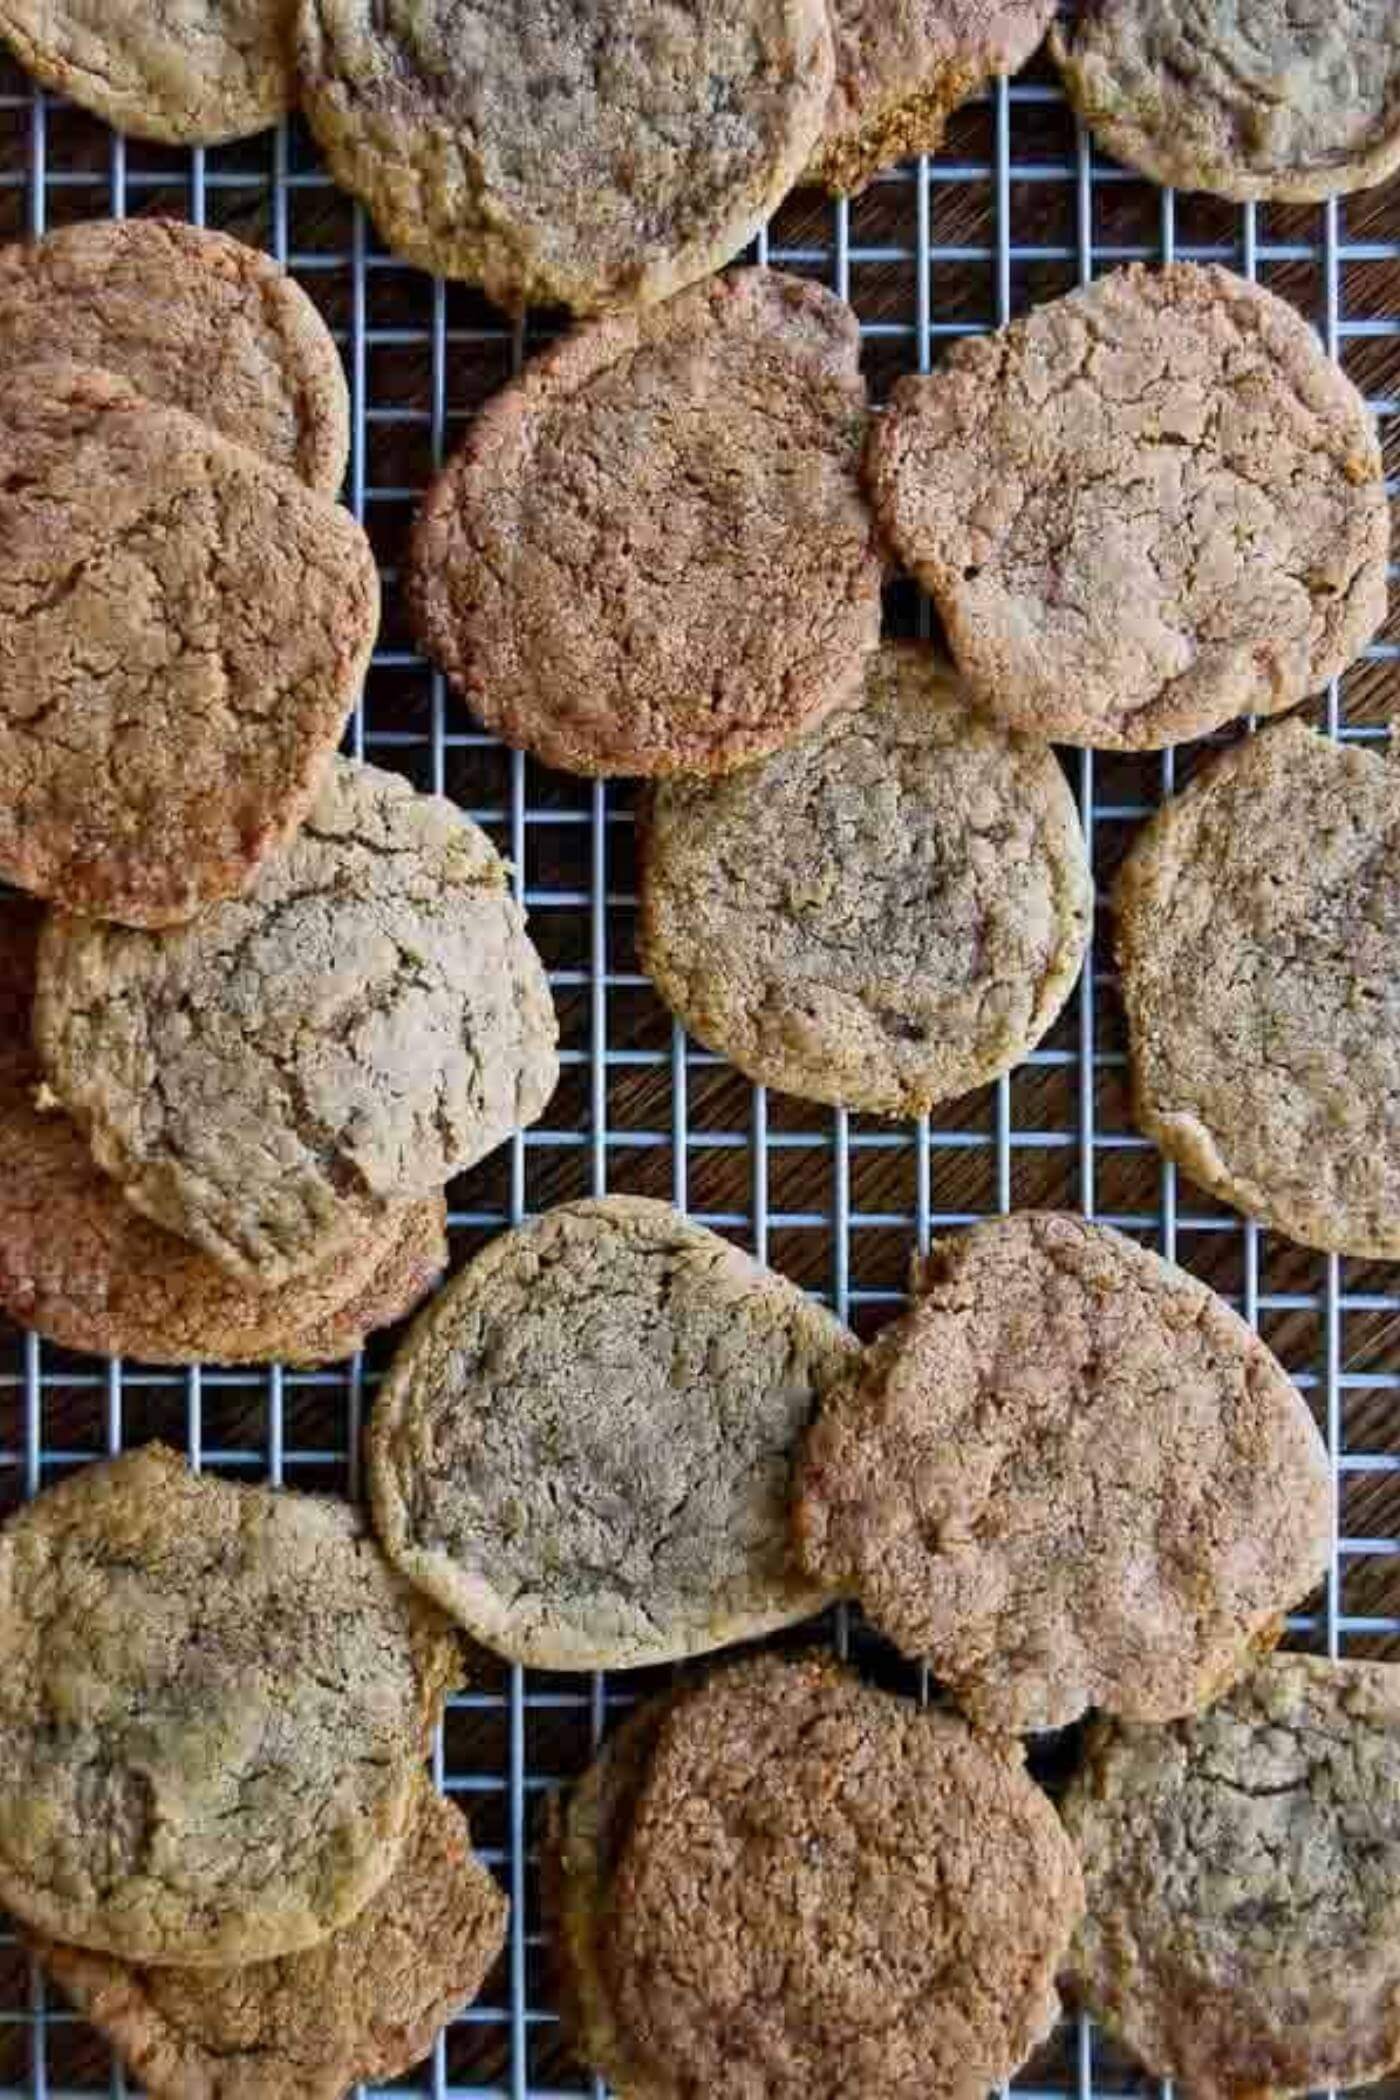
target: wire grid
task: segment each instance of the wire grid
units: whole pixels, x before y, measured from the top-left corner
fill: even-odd
[[[1394,1654],[1400,1630],[1400,1275],[1392,1268],[1306,1253],[1240,1219],[1183,1181],[1133,1130],[1125,1095],[1122,1031],[1102,922],[1092,965],[1055,1031],[1012,1077],[909,1127],[883,1125],[751,1089],[673,1025],[635,966],[631,789],[555,777],[482,735],[410,644],[395,583],[405,530],[423,482],[476,407],[560,320],[510,326],[473,291],[434,283],[385,254],[363,213],[332,187],[298,124],[231,148],[185,154],[125,141],[0,63],[0,238],[14,238],[86,217],[160,211],[227,228],[287,262],[322,307],[344,351],[356,414],[346,500],[371,533],[386,582],[384,630],[349,745],[466,806],[510,854],[560,1006],[564,1077],[544,1121],[452,1188],[453,1263],[505,1226],[560,1199],[617,1188],[665,1197],[774,1263],[869,1333],[900,1306],[910,1250],[941,1230],[1029,1203],[1064,1205],[1127,1229],[1224,1291],[1278,1352],[1313,1406],[1333,1457],[1336,1521],[1330,1575],[1289,1636],[1324,1653]],[[1273,285],[1308,312],[1380,416],[1391,476],[1400,464],[1400,183],[1318,209],[1238,209],[1161,192],[1101,160],[1074,127],[1049,73],[1041,68],[958,115],[939,155],[883,177],[851,205],[799,195],[756,245],[758,259],[820,278],[855,304],[875,397],[900,370],[930,368],[945,339],[992,326],[1121,262],[1179,257],[1219,260]],[[607,1724],[652,1681],[526,1674],[483,1657],[446,1718],[434,1766],[513,1900],[510,1943],[480,1999],[394,2091],[461,2100],[560,2100],[604,2090],[572,2057],[559,2024],[536,1883],[533,1835],[541,1795],[583,1768]],[[12,1333],[0,1338],[0,1512],[81,1464],[158,1434],[228,1475],[356,1493],[361,1426],[392,1339],[332,1370],[161,1371],[78,1357]],[[133,2092],[104,2046],[52,1995],[0,1918],[0,2100]],[[1190,772],[1194,749],[1154,756],[1066,753],[1102,892],[1139,821]],[[1063,2028],[1014,2085],[1031,2099],[1132,2090],[1143,2081],[1088,2022]],[[1379,742],[1399,675],[1400,621],[1393,621],[1320,711],[1333,734]],[[842,1610],[822,1633],[878,1675],[926,1695],[928,1685]],[[898,585],[888,607],[895,631],[930,632],[928,608]],[[1034,1744],[1032,1763],[1052,1784],[1073,1756],[1073,1737]]]

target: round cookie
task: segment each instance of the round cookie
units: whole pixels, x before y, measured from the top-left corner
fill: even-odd
[[[1054,0],[914,0],[831,0],[835,53],[835,80],[819,145],[805,176],[839,194],[859,191],[877,171],[909,156],[934,152],[942,138],[948,116],[960,104],[983,89],[991,77],[1017,73],[1037,48],[1054,14]]]
[[[494,1242],[444,1290],[410,1333],[379,1392],[367,1439],[370,1488],[378,1533],[392,1560],[483,1643],[519,1662],[550,1668],[626,1667],[672,1660],[790,1624],[822,1608],[829,1594],[797,1573],[788,1540],[787,1501],[796,1446],[823,1393],[859,1353],[845,1327],[791,1284],[661,1202],[618,1196],[564,1205]]]
[[[1056,28],[1051,44],[1074,108],[1107,151],[1161,183],[1242,201],[1267,199],[1303,203],[1382,182],[1400,166],[1400,17],[1392,0],[1330,0],[1328,5],[1300,7],[1287,0],[1087,0],[1070,34]]]
[[[1119,877],[1115,902],[1121,983],[1128,1023],[1136,1118],[1143,1130],[1199,1184],[1307,1246],[1385,1259],[1400,1257],[1400,1140],[1393,1105],[1400,1078],[1400,767],[1390,758],[1326,739],[1291,721],[1236,745],[1143,829]]]
[[[639,948],[643,966],[691,1033],[754,1081],[812,1099],[889,1115],[916,1115],[1011,1068],[1049,1028],[1078,975],[1092,927],[1093,882],[1072,795],[1052,751],[969,715],[959,684],[930,652],[887,642],[867,665],[864,706],[836,714],[788,750],[719,781],[672,781],[657,787],[645,816]]]
[[[291,0],[99,0],[0,0],[0,36],[41,84],[72,99],[124,133],[173,145],[211,145],[253,134],[276,123],[296,101]]]
[[[430,1730],[459,1665],[456,1645],[440,1616],[389,1569],[348,1504],[193,1475],[172,1451],[154,1446],[75,1473],[12,1516],[0,1536],[0,1902],[39,1933],[139,1961],[222,1967],[310,1948],[360,1912],[397,1863]]]
[[[858,1595],[871,1619],[906,1653],[926,1656],[978,1724],[1019,1732],[1065,1726],[1092,1705],[1135,1719],[1160,1720],[1194,1711],[1221,1693],[1282,1630],[1283,1616],[1323,1575],[1331,1544],[1331,1497],[1326,1450],[1301,1398],[1259,1338],[1206,1286],[1117,1233],[1070,1216],[1027,1212],[976,1227],[934,1249],[911,1312],[881,1333],[854,1374],[833,1393],[808,1439],[799,1472],[794,1521],[801,1558],[816,1578]]]
[[[1400,1676],[1393,1665],[1284,1655],[1271,1658],[1212,1710],[1166,1729],[1099,1726],[1063,1809],[1082,1860],[1089,1906],[1068,1966],[1077,1990],[1157,2077],[1177,2079],[1198,2100],[1245,2100],[1366,2084],[1400,2063]]]
[[[656,310],[597,323],[563,339],[485,406],[458,455],[428,490],[414,534],[408,588],[419,636],[490,729],[560,769],[593,775],[723,771],[784,744],[859,692],[862,662],[879,638],[881,567],[858,472],[866,418],[857,324],[851,310],[820,287],[764,271],[744,271],[703,285]]]
[[[121,377],[58,362],[6,374],[0,398],[0,875],[71,909],[146,927],[176,923],[246,887],[264,855],[289,835],[308,809],[368,665],[378,617],[378,581],[368,541],[350,514],[180,410],[148,401]]]
[[[332,497],[340,489],[350,444],[348,393],[337,346],[308,295],[270,257],[222,233],[167,219],[82,222],[35,241],[0,249],[0,369],[60,358],[116,372],[151,400],[182,409]]]
[[[365,202],[391,250],[435,274],[480,282],[493,300],[515,312],[532,303],[566,304],[582,312],[661,301],[738,255],[797,179],[817,138],[834,73],[826,0],[708,0],[704,8],[657,8],[648,0],[615,0],[605,11],[583,1],[508,0],[497,6],[478,0],[300,0],[299,59],[306,115],[338,182]]]
[[[970,2100],[1013,2072],[1056,2021],[1055,1970],[1083,1905],[1079,1869],[1052,1806],[1025,1774],[1020,1745],[978,1737],[953,1715],[929,1712],[863,1684],[825,1658],[794,1661],[767,1655],[726,1670],[664,1711],[634,1800],[616,1786],[600,1797],[610,1822],[626,1819],[596,1877],[594,1934],[586,1965],[606,1995],[601,2041],[608,2070],[626,2100],[715,2092],[763,2095],[765,2100],[911,2100],[934,2093]]]
[[[540,1113],[556,1082],[556,1025],[546,977],[509,888],[507,870],[484,833],[452,805],[377,769],[335,758],[301,834],[263,867],[252,890],[179,929],[149,934],[53,915],[40,945],[35,1037],[46,1078],[130,1203],[240,1276],[268,1287],[284,1283],[383,1221],[386,1206],[431,1194]]]
[[[426,2055],[438,2030],[476,1994],[503,1945],[508,1905],[491,1874],[474,1856],[463,1816],[421,1775],[414,1780],[412,1817],[398,1864],[375,1900],[350,1923],[309,1952],[224,1970],[137,1967],[66,1945],[37,1941],[33,1945],[50,1977],[117,2049],[149,2100],[339,2100],[353,2085],[392,2079]]]
[[[1363,400],[1299,315],[1272,294],[1220,268],[1175,263],[1156,270],[1133,264],[989,337],[959,341],[936,374],[902,379],[869,445],[868,478],[877,512],[899,556],[937,600],[956,659],[978,704],[1013,727],[1071,743],[1108,748],[1156,748],[1207,732],[1238,713],[1282,711],[1342,672],[1384,619],[1389,522],[1377,430]]]

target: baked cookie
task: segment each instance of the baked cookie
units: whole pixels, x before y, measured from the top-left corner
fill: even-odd
[[[1291,721],[1236,745],[1145,826],[1118,878],[1115,903],[1122,994],[1127,1012],[1136,1119],[1144,1131],[1199,1184],[1307,1246],[1385,1259],[1400,1257],[1400,1134],[1393,1106],[1400,1083],[1400,764],[1378,754],[1332,742]]]
[[[934,1248],[911,1312],[880,1335],[857,1371],[834,1392],[808,1438],[799,1472],[794,1520],[801,1558],[816,1578],[857,1594],[875,1623],[907,1653],[925,1655],[977,1723],[1019,1732],[1065,1726],[1092,1705],[1143,1721],[1190,1713],[1217,1697],[1282,1630],[1283,1616],[1323,1575],[1332,1536],[1327,1452],[1301,1398],[1261,1340],[1206,1286],[1117,1233],[1070,1216],[1027,1212],[976,1227]]]
[[[472,1852],[466,1820],[420,1775],[414,1780],[412,1816],[398,1864],[375,1900],[352,1921],[312,1950],[268,1962],[220,1970],[132,1966],[67,1945],[36,1940],[33,1951],[83,2016],[110,2039],[149,2100],[339,2100],[358,2083],[393,2079],[423,2058],[440,2028],[476,1994],[503,1944],[508,1906],[494,1879]]]
[[[871,440],[867,468],[877,512],[898,554],[936,598],[956,658],[979,705],[1014,727],[1075,744],[1150,749],[1205,733],[1236,714],[1284,710],[1343,671],[1385,617],[1389,525],[1379,442],[1366,404],[1296,311],[1268,292],[1219,268],[1175,263],[1156,270],[1133,264],[989,337],[959,341],[936,374],[903,378]]]
[[[0,1902],[39,1933],[136,1961],[218,1968],[308,1949],[357,1915],[398,1863],[416,1780],[444,1691],[458,1679],[458,1650],[444,1620],[389,1569],[349,1504],[192,1474],[174,1453],[155,1445],[75,1473],[22,1509],[0,1531]]]
[[[807,1098],[889,1115],[918,1115],[1015,1065],[1051,1026],[1080,970],[1092,927],[1093,883],[1072,795],[1052,751],[970,715],[958,682],[929,651],[887,642],[867,664],[864,706],[836,714],[788,750],[719,781],[672,781],[657,787],[645,813],[639,944],[643,966],[692,1035],[755,1081]]]
[[[1053,16],[1056,0],[830,0],[835,42],[835,80],[818,149],[807,167],[807,178],[841,194],[859,191],[877,171],[909,156],[933,152],[940,143],[949,114],[995,76],[1015,73],[1031,58]]]
[[[1198,2100],[1249,2100],[1366,2083],[1400,2063],[1400,1673],[1393,1665],[1282,1655],[1271,1658],[1210,1711],[1165,1729],[1099,1725],[1063,1809],[1083,1864],[1089,1904],[1069,1965],[1077,1990],[1156,2076],[1177,2079]]]
[[[0,395],[0,875],[71,909],[146,927],[176,923],[247,886],[264,855],[293,831],[310,805],[367,667],[378,618],[378,580],[368,541],[350,514],[180,410],[148,401],[125,380],[93,368],[56,363],[6,373]]]
[[[415,0],[300,0],[299,57],[305,112],[338,182],[367,204],[387,245],[402,258],[440,275],[478,281],[495,302],[515,312],[532,303],[563,303],[583,312],[660,301],[738,255],[797,179],[818,137],[834,73],[826,0],[708,0],[704,8],[658,8],[649,0],[614,0],[606,10],[575,0],[553,7],[540,0]]]
[[[296,101],[291,0],[135,0],[0,0],[0,36],[41,84],[72,99],[122,132],[174,145],[214,144],[253,134],[275,123]]]
[[[862,663],[879,638],[881,566],[858,472],[866,418],[857,324],[851,310],[822,288],[761,270],[716,279],[651,312],[596,323],[562,340],[484,407],[460,452],[428,490],[414,533],[407,590],[420,638],[490,729],[556,767],[586,775],[724,771],[786,743],[859,692]]]
[[[509,888],[507,870],[484,833],[451,804],[378,769],[335,758],[299,837],[265,863],[250,894],[211,910],[190,926],[152,935],[54,914],[41,938],[34,1032],[47,1081],[89,1139],[96,1159],[136,1207],[252,1283],[281,1285],[384,1220],[387,1206],[432,1193],[541,1113],[557,1079],[555,1018],[545,974]]]
[[[61,358],[116,372],[153,401],[183,409],[332,497],[343,479],[349,444],[348,393],[337,346],[311,299],[270,257],[222,233],[167,219],[93,221],[62,228],[35,242],[0,248],[0,369]]]
[[[1051,44],[1073,106],[1106,151],[1161,183],[1235,199],[1308,202],[1382,182],[1400,166],[1400,16],[1392,0],[1329,0],[1325,6],[1299,6],[1291,0],[1086,0],[1071,31],[1054,30]]]
[[[1019,1744],[977,1737],[962,1721],[869,1688],[825,1658],[793,1661],[768,1654],[728,1669],[663,1708],[650,1741],[646,1722],[629,1724],[621,1768],[591,1776],[565,1812],[561,1882],[570,1927],[561,1937],[575,2004],[584,2011],[583,2049],[627,2100],[722,2092],[782,2100],[914,2100],[933,2093],[971,2100],[1009,2075],[1055,2024],[1054,1972],[1083,1906],[1079,1870],[1052,1806],[1025,1774]]]
[[[822,1394],[859,1353],[852,1335],[799,1289],[661,1202],[620,1195],[564,1205],[494,1242],[441,1293],[402,1346],[377,1399],[367,1441],[370,1488],[378,1533],[391,1559],[479,1640],[516,1661],[549,1668],[626,1667],[677,1659],[792,1623],[822,1608],[829,1593],[796,1572],[788,1538],[788,1494],[796,1446]]]

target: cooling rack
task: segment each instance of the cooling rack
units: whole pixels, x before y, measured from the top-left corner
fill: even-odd
[[[1289,1626],[1292,1643],[1331,1653],[1394,1655],[1400,1619],[1400,1269],[1309,1254],[1244,1222],[1185,1182],[1134,1131],[1127,1108],[1122,1031],[1102,907],[1092,965],[1053,1034],[1010,1078],[906,1127],[815,1108],[751,1088],[674,1027],[635,965],[632,790],[557,777],[492,742],[412,648],[396,583],[416,495],[471,413],[560,322],[547,314],[513,327],[471,290],[437,284],[386,255],[362,212],[332,186],[299,124],[231,148],[185,154],[123,140],[0,62],[0,239],[106,214],[170,213],[224,228],[283,259],[317,301],[341,343],[356,412],[345,499],[366,524],[384,572],[385,622],[350,747],[467,807],[512,858],[561,1011],[564,1078],[542,1124],[455,1184],[450,1196],[454,1264],[512,1221],[561,1200],[613,1188],[669,1198],[824,1297],[868,1335],[901,1304],[909,1255],[941,1230],[1016,1206],[1062,1205],[1120,1226],[1225,1291],[1281,1357],[1314,1408],[1332,1457],[1337,1523],[1327,1582]],[[876,399],[902,370],[930,368],[949,339],[986,328],[1131,259],[1217,259],[1267,283],[1307,313],[1380,416],[1390,475],[1400,470],[1400,182],[1323,208],[1243,208],[1162,192],[1104,161],[1077,132],[1049,73],[1039,67],[958,115],[940,154],[884,176],[850,205],[799,193],[757,243],[758,259],[823,280],[855,305]],[[479,2000],[395,2091],[446,2100],[560,2100],[602,2094],[562,2037],[536,1885],[534,1835],[543,1795],[583,1767],[604,1728],[650,1681],[523,1674],[482,1657],[446,1720],[434,1763],[514,1903],[510,1944]],[[73,1355],[0,1331],[0,1512],[87,1461],[158,1435],[229,1476],[355,1493],[361,1428],[391,1344],[330,1370],[162,1371]],[[45,1986],[0,1917],[0,2100],[66,2100],[131,2091],[103,2045]],[[1157,757],[1066,753],[1102,893],[1141,819],[1192,769],[1194,746]],[[1087,2021],[1068,2021],[1013,2088],[1031,2100],[1135,2090],[1142,2080]],[[1388,628],[1316,712],[1334,735],[1381,744],[1400,691],[1400,595]],[[845,1611],[820,1631],[884,1681],[928,1688]],[[928,609],[898,585],[887,608],[894,631],[928,632]],[[1060,1738],[1033,1746],[1034,1766],[1053,1783],[1074,1747]]]

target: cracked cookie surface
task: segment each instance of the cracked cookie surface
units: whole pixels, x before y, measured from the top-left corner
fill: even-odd
[[[1308,202],[1383,181],[1400,166],[1400,16],[1391,0],[1329,0],[1321,7],[1279,0],[1087,0],[1071,32],[1053,31],[1053,47],[1073,105],[1107,151],[1161,183],[1233,199]]]
[[[97,369],[56,362],[6,374],[0,403],[0,874],[68,908],[147,927],[173,924],[247,887],[263,857],[288,835],[310,806],[368,663],[378,618],[378,581],[367,539],[350,514],[180,410],[148,401],[123,379]]]
[[[692,1033],[753,1080],[803,1097],[890,1115],[916,1115],[995,1076],[1017,1062],[1051,1025],[1080,970],[1091,926],[1092,882],[1073,798],[1052,751],[970,715],[958,680],[929,652],[887,642],[868,663],[863,706],[838,712],[786,751],[716,782],[671,781],[657,787],[644,814],[639,955],[660,993]]]
[[[458,1652],[445,1620],[390,1569],[349,1504],[194,1475],[175,1454],[156,1445],[75,1473],[12,1516],[0,1538],[0,1899],[38,1932],[137,1961],[224,1967],[308,1948],[356,1915],[386,1880],[400,1854],[416,1779],[445,1690],[458,1680]]]
[[[991,336],[958,343],[935,374],[901,379],[870,441],[866,469],[877,513],[899,556],[937,600],[953,653],[979,705],[1011,726],[1060,741],[1106,748],[1155,748],[1203,734],[1237,714],[1285,710],[1341,673],[1385,618],[1389,523],[1379,442],[1366,404],[1297,312],[1269,293],[1215,266],[1124,268]]]
[[[41,939],[34,1033],[46,1079],[130,1202],[246,1279],[279,1285],[384,1219],[385,1206],[432,1193],[540,1113],[557,1079],[556,1026],[548,984],[502,862],[484,833],[445,799],[417,794],[398,777],[336,757],[301,834],[265,863],[252,890],[185,927],[153,935],[52,915]]]
[[[1389,757],[1335,743],[1292,721],[1239,744],[1161,810],[1142,832],[1120,874],[1115,894],[1117,940],[1138,1123],[1198,1183],[1307,1246],[1380,1258],[1400,1258],[1400,767]]]
[[[556,767],[588,775],[724,771],[786,743],[859,692],[862,664],[879,637],[881,566],[858,472],[867,414],[855,315],[824,289],[765,271],[742,271],[699,287],[656,310],[589,325],[537,359],[478,415],[463,449],[428,490],[414,534],[409,595],[421,639],[490,729]]]
[[[1142,1720],[1194,1712],[1244,1671],[1257,1647],[1278,1638],[1285,1613],[1321,1578],[1330,1549],[1331,1501],[1326,1450],[1301,1398],[1261,1341],[1213,1291],[1116,1232],[1066,1215],[1023,1212],[936,1245],[911,1312],[877,1337],[857,1371],[834,1392],[805,1443],[793,1515],[801,1557],[814,1575],[858,1596],[876,1625],[909,1654],[924,1655],[979,1724],[1019,1731],[1065,1726],[1092,1705]]]
[[[797,1572],[788,1539],[787,1502],[796,1448],[821,1395],[858,1352],[848,1330],[791,1284],[661,1202],[618,1196],[562,1206],[496,1241],[449,1285],[411,1332],[377,1398],[367,1445],[376,1527],[390,1557],[481,1641],[516,1660],[549,1668],[633,1666],[694,1654],[795,1621],[821,1608],[828,1594]]]
[[[1161,1729],[1100,1725],[1091,1733],[1083,1768],[1067,1796],[1063,1812],[1084,1867],[1088,1910],[1067,1966],[1077,1991],[1156,2076],[1175,2079],[1200,2100],[1248,2100],[1367,2083],[1400,2062],[1400,1677],[1392,1665],[1288,1655],[1272,1657],[1207,1714]]]

